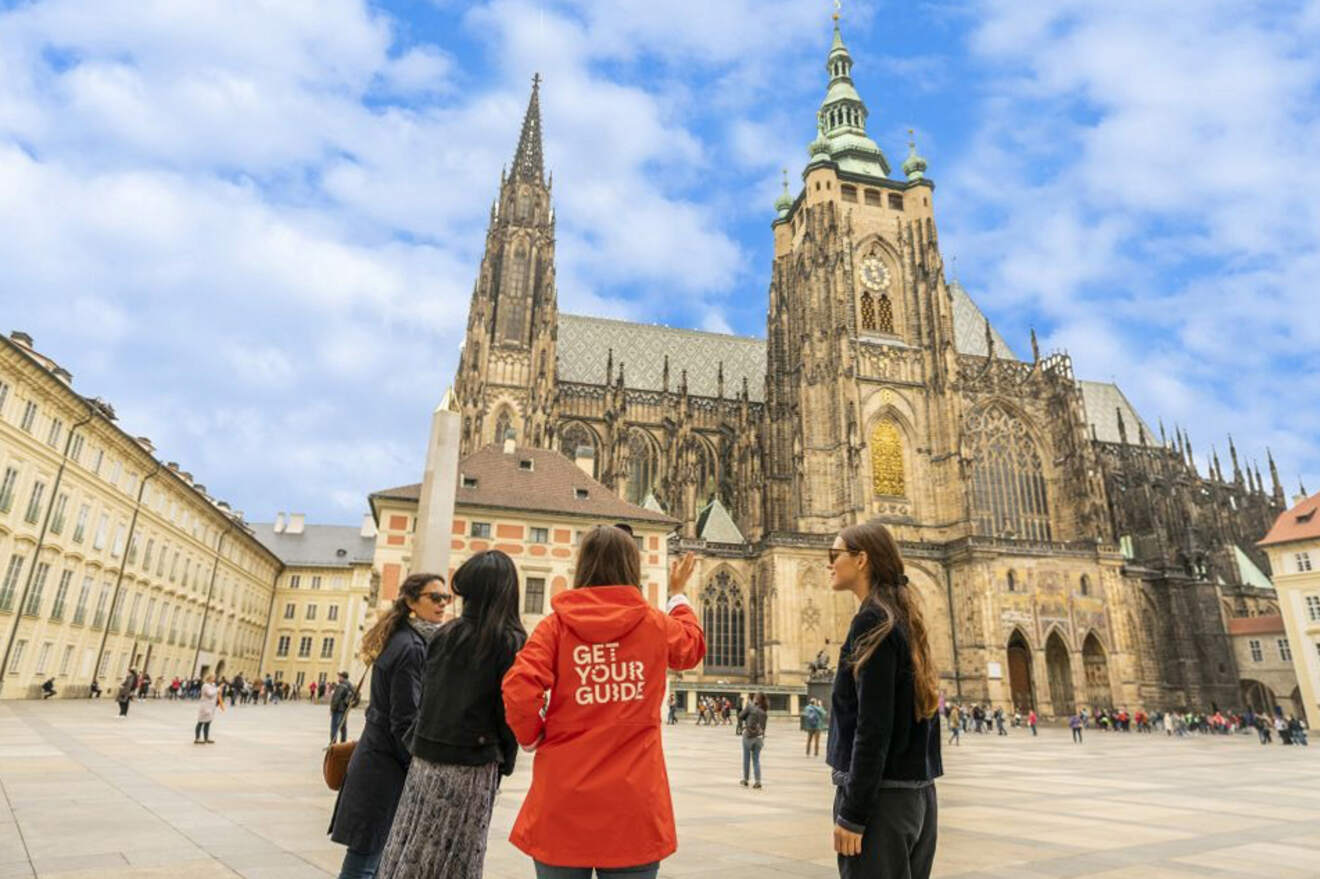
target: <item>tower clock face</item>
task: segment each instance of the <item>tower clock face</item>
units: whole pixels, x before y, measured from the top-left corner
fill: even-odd
[[[890,274],[881,260],[874,256],[868,256],[863,260],[861,268],[861,280],[866,287],[874,291],[879,291],[887,289],[890,283]]]

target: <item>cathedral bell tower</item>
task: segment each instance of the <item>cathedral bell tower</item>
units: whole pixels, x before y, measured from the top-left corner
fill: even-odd
[[[511,169],[502,172],[498,197],[492,205],[483,259],[473,291],[466,336],[454,386],[456,401],[463,418],[461,453],[465,455],[490,443],[504,440],[510,432],[523,445],[548,446],[556,363],[557,310],[554,266],[555,220],[551,202],[552,180],[548,182],[544,173],[539,95],[540,75],[535,78]]]
[[[836,13],[832,43],[825,64],[829,84],[817,115],[817,136],[808,146],[809,160],[802,174],[803,188],[795,198],[786,190],[776,204],[773,264],[767,316],[766,434],[768,458],[766,518],[768,531],[827,532],[874,515],[914,516],[913,456],[918,446],[939,445],[928,434],[918,437],[931,407],[918,403],[913,389],[936,390],[952,356],[952,322],[934,230],[931,183],[925,176],[926,162],[913,150],[903,165],[904,180],[893,179],[887,157],[867,132],[868,110],[853,82],[853,60],[843,40]]]

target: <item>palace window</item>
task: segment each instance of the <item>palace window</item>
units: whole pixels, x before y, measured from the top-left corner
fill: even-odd
[[[528,577],[526,581],[524,607],[522,611],[526,614],[540,614],[544,612],[545,579],[536,577]]]
[[[882,204],[881,193],[877,190],[868,188],[864,191],[865,203],[869,206],[881,206]]]
[[[1314,622],[1320,622],[1320,595],[1306,595],[1305,602],[1309,621]]]
[[[856,185],[844,184],[841,187],[841,197],[843,201],[855,203],[858,201]]]
[[[470,537],[479,538],[489,538],[491,535],[491,527],[490,523],[484,522],[477,522],[473,521],[470,527]]]
[[[902,435],[898,426],[893,420],[882,420],[873,427],[869,440],[872,469],[873,490],[876,495],[899,497],[905,496],[905,485]]]
[[[1263,653],[1261,641],[1252,638],[1248,643],[1251,659],[1253,663],[1258,663],[1263,662]]]
[[[291,637],[287,635],[282,635],[278,638],[276,654],[279,657],[287,657],[289,650],[291,639]]]
[[[1295,558],[1298,574],[1312,571],[1312,563],[1308,552],[1300,552],[1295,554]]]
[[[324,637],[322,643],[321,658],[328,659],[333,657],[335,641],[335,637]]]
[[[1051,540],[1046,486],[1041,457],[1024,423],[999,406],[992,406],[968,416],[966,427],[973,449],[973,467],[972,482],[974,518],[978,534],[988,536],[1043,541]]]
[[[890,209],[902,210],[904,205],[902,195],[893,193],[888,194],[888,205]]]
[[[1281,662],[1290,662],[1292,658],[1289,642],[1287,638],[1280,638],[1276,640]]]
[[[742,592],[727,570],[721,570],[706,586],[702,593],[702,618],[708,644],[705,664],[707,668],[739,669],[745,666],[745,613]]]
[[[313,639],[311,636],[302,636],[299,643],[298,658],[306,658],[310,656],[312,647]]]

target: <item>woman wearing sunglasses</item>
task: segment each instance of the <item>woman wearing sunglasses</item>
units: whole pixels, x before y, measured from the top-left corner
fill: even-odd
[[[404,783],[411,757],[404,737],[416,717],[421,699],[421,678],[427,643],[443,619],[453,597],[438,574],[417,573],[406,578],[393,605],[363,637],[361,655],[372,666],[371,697],[362,734],[355,746],[331,821],[331,839],[348,847],[340,872],[340,879],[371,879],[375,876]]]
[[[904,564],[893,536],[878,520],[845,528],[828,551],[832,590],[853,592],[861,603],[842,648],[834,685],[827,758],[836,786],[834,844],[841,879],[926,879],[930,874],[936,846],[936,802],[934,779],[941,775],[937,680],[919,599],[904,572]]]
[[[507,554],[494,550],[473,555],[453,574],[453,592],[464,600],[461,616],[445,625],[430,643],[426,658],[421,706],[410,743],[413,760],[380,866],[379,879],[481,879],[490,821],[501,777],[513,773],[518,745],[505,720],[500,683],[527,637],[519,615],[519,588],[516,567]]]

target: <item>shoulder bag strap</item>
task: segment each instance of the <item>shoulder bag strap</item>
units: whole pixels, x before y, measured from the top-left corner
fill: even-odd
[[[358,683],[354,689],[353,695],[345,709],[341,721],[340,730],[344,730],[346,727],[348,715],[352,708],[360,699],[361,688],[371,667],[371,663],[368,663],[359,679]]]

